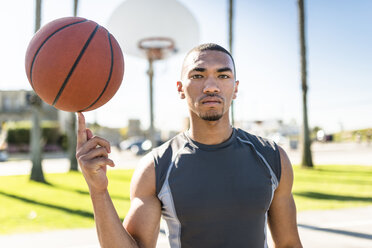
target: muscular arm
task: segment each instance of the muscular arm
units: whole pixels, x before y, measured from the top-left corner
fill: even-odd
[[[132,179],[130,193],[131,203],[131,207],[124,220],[124,227],[138,243],[139,247],[153,247],[155,248],[160,228],[161,205],[159,200],[156,196],[156,184],[154,163],[152,156],[148,153],[142,160],[138,168],[135,172]]]
[[[302,247],[298,232],[297,226],[296,215],[296,208],[294,200],[292,195],[293,175],[293,171],[292,166],[287,155],[283,149],[279,147],[281,162],[281,166],[282,170],[280,183],[275,193],[271,206],[269,210],[269,216],[268,221],[274,243],[276,248],[282,248],[286,247],[291,248],[300,248]]]
[[[85,128],[84,116],[79,113],[79,124],[76,156],[88,185],[93,205],[97,231],[101,247],[106,247],[113,248],[117,247],[136,248],[146,248],[155,247],[159,230],[160,216],[160,204],[155,195],[155,171],[153,163],[148,157],[144,159],[132,178],[131,189],[131,206],[123,225],[120,220],[107,189],[108,181],[106,174],[106,165],[114,166],[114,162],[107,157],[111,147],[107,141],[99,137],[93,137],[91,131]]]
[[[110,198],[107,192],[102,196],[98,196],[92,195],[92,199],[94,207],[95,219],[100,242],[102,247],[128,247],[155,248],[160,226],[160,204],[158,199],[155,195],[155,175],[153,163],[148,156],[143,159],[133,176],[131,184],[131,206],[122,225]]]

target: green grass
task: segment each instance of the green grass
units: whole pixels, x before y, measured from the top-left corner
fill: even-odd
[[[64,174],[49,174],[45,175],[49,185],[29,181],[29,176],[0,176],[0,234],[38,231],[56,229],[94,227],[93,210],[86,183],[81,173],[75,172]],[[360,166],[317,166],[313,169],[302,169],[295,165],[295,180],[293,192],[298,210],[331,209],[372,205],[372,167]],[[115,206],[122,220],[129,209],[129,186],[133,170],[112,170],[108,172],[109,178],[109,190]]]
[[[81,173],[77,172],[72,172],[65,174],[47,174],[46,179],[49,185],[29,181],[29,176],[0,176],[0,234],[22,232],[40,231],[54,229],[94,227],[93,210],[86,183]],[[123,219],[126,212],[128,211],[130,203],[129,198],[129,185],[133,170],[115,170],[108,173],[110,182],[109,189],[112,199],[121,219]]]
[[[317,166],[313,169],[303,169],[298,166],[294,166],[294,172],[295,178],[294,180],[293,193],[298,211],[306,210],[329,209],[356,207],[370,205],[372,205],[372,167],[364,166],[345,166],[328,165],[324,166]]]

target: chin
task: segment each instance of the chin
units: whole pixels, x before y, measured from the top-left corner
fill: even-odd
[[[209,121],[216,121],[220,120],[223,116],[223,114],[216,111],[207,111],[209,112],[199,114],[199,117],[204,120]]]
[[[220,116],[205,116],[201,117],[203,120],[208,121],[217,121],[221,119],[223,117],[219,115]]]

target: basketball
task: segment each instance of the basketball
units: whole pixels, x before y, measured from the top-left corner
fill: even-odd
[[[95,22],[81,17],[65,17],[50,22],[37,31],[29,43],[26,53],[25,60],[26,73],[28,80],[36,94],[45,102],[60,110],[71,112],[81,112],[93,110],[105,104],[112,98],[119,88],[123,79],[124,69],[124,59],[120,46],[114,37],[106,29]]]

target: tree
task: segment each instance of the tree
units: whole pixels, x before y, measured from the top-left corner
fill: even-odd
[[[30,97],[30,102],[32,113],[32,122],[30,146],[31,146],[31,153],[32,167],[31,171],[30,180],[44,183],[46,182],[44,176],[42,168],[42,149],[41,128],[40,124],[41,114],[41,109],[42,103],[40,98],[35,94]],[[42,0],[36,0],[36,4],[35,27],[35,34],[39,30],[41,23],[41,10]]]
[[[233,9],[234,5],[233,0],[228,0],[229,2],[229,14],[228,12],[229,19],[229,23],[228,21],[229,27],[229,51],[231,54],[232,56],[233,52],[233,12],[234,14]],[[235,122],[234,113],[234,99],[231,104],[231,114],[232,124],[234,127]]]
[[[70,164],[70,171],[78,171],[78,164],[76,158],[76,144],[77,140],[76,129],[76,114],[73,112],[69,114],[68,126],[67,130],[68,148],[68,153]],[[77,16],[78,4],[78,0],[74,0],[74,7],[73,12],[74,16]]]
[[[313,167],[312,155],[311,150],[311,145],[310,134],[308,124],[307,101],[307,92],[308,88],[307,83],[307,74],[306,53],[306,49],[305,26],[305,17],[304,0],[298,0],[299,25],[300,42],[301,66],[302,95],[303,110],[303,114],[302,137],[301,139],[302,143],[302,156],[301,165],[304,167]]]

